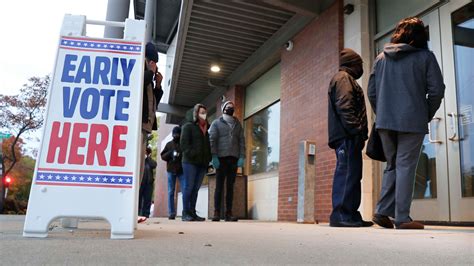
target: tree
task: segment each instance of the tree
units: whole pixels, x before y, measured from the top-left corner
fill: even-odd
[[[47,92],[50,82],[50,78],[48,75],[42,78],[38,77],[33,77],[28,80],[30,82],[22,86],[19,94],[11,96],[5,95],[0,95],[0,117],[3,117],[0,121],[0,128],[10,131],[14,136],[6,151],[3,154],[5,166],[4,176],[10,173],[20,159],[21,158],[16,150],[16,147],[19,141],[21,141],[21,136],[28,132],[37,130],[42,127],[44,120],[44,112],[46,101]]]
[[[152,150],[152,158],[156,161],[160,152],[159,150],[158,152],[158,131],[152,131],[152,132],[148,137],[147,147],[148,146],[150,146]],[[159,126],[159,119],[161,118],[157,117],[158,121],[157,122]]]
[[[13,180],[9,188],[9,192],[5,202],[5,212],[9,214],[24,214],[26,209],[34,172],[35,160],[29,156],[24,155],[23,143],[24,145],[23,139],[20,138],[14,147],[15,151],[15,155],[18,161],[14,168],[10,171],[8,175]],[[2,145],[3,153],[8,152],[15,138],[13,136],[3,141]],[[9,167],[12,162],[7,161],[5,166]]]

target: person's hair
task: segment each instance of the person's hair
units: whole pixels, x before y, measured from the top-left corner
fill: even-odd
[[[202,104],[199,103],[195,105],[193,109],[193,120],[194,122],[198,121],[198,117],[200,109],[202,108],[207,111],[207,107]]]
[[[153,153],[152,152],[152,149],[149,147],[146,148],[146,153],[149,154]]]
[[[428,48],[428,35],[422,20],[416,17],[409,17],[401,20],[398,24],[395,31],[391,37],[391,43],[405,43],[417,48],[426,49]]]

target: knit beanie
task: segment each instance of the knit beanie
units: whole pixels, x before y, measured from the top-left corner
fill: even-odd
[[[177,134],[181,134],[181,127],[177,126],[173,128],[172,133],[173,135]]]
[[[145,57],[150,60],[156,62],[154,63],[158,63],[158,54],[156,48],[154,44],[150,42],[149,41],[146,45],[145,50]]]
[[[224,114],[224,111],[227,105],[230,104],[234,105],[235,104],[231,101],[227,101],[223,103],[221,107],[222,114],[223,112]]]

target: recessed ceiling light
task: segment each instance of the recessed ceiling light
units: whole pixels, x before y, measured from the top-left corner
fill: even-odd
[[[213,66],[212,64],[210,70],[213,72],[218,73],[216,72],[220,72],[220,67],[218,65],[214,64]]]

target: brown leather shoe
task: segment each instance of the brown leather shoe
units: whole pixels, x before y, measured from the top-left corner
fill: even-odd
[[[396,229],[417,229],[419,230],[424,229],[424,225],[422,223],[415,221],[412,221],[408,222],[402,223],[396,226]]]
[[[376,223],[378,225],[385,228],[392,229],[394,226],[392,222],[389,217],[384,215],[378,214],[374,214],[372,221]]]

